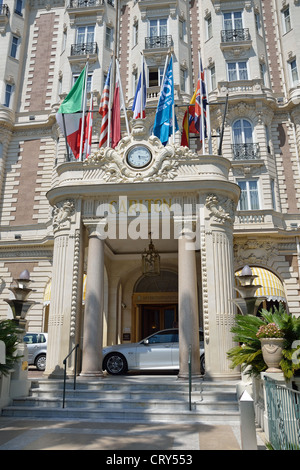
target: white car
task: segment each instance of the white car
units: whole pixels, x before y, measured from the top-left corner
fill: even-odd
[[[178,329],[165,329],[157,332],[151,335],[137,343],[123,344],[115,345],[103,348],[103,370],[106,370],[109,374],[116,375],[124,374],[129,370],[179,370],[179,350]],[[205,368],[204,357],[204,348],[203,333],[200,329],[199,333],[201,373],[204,373]]]

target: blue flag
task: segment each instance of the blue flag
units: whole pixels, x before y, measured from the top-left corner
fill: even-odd
[[[153,131],[154,135],[159,138],[163,145],[166,145],[170,136],[172,135],[173,131],[173,115],[174,93],[173,68],[173,61],[171,57],[166,71],[157,109],[155,119]],[[178,129],[177,121],[174,115],[175,121],[175,130],[179,130]]]

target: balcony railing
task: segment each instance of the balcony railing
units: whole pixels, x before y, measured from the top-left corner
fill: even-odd
[[[96,6],[104,4],[104,0],[70,0],[69,7],[70,8],[82,8],[87,7]]]
[[[145,48],[148,49],[163,48],[167,48],[173,45],[172,36],[170,35],[164,35],[162,36],[158,36],[146,37],[145,40]]]
[[[8,5],[4,4],[0,6],[0,16],[9,16],[9,9]]]
[[[98,6],[103,5],[105,4],[105,0],[70,0],[69,3],[69,8],[81,8]],[[107,4],[114,6],[114,0],[106,0]]]
[[[81,55],[96,54],[98,51],[98,47],[96,42],[89,42],[87,43],[80,43],[71,45],[71,56]]]
[[[222,30],[221,33],[221,41],[224,42],[231,42],[246,41],[250,40],[249,28],[242,28],[242,29]]]
[[[255,160],[260,159],[259,150],[259,144],[255,143],[243,143],[239,144],[232,144],[232,148],[234,159],[235,160]]]

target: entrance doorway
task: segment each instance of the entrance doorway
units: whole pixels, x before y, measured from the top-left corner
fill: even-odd
[[[164,329],[177,327],[178,323],[178,319],[177,304],[171,305],[142,305],[140,310],[141,312],[141,317],[140,321],[141,329],[141,334],[142,338],[146,337],[157,331]]]

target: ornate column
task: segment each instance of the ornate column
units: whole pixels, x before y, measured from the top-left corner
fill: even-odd
[[[181,235],[178,241],[178,278],[179,282],[178,291],[178,303],[179,311],[178,315],[179,333],[179,378],[188,379],[189,375],[189,351],[191,348],[192,377],[200,377],[200,359],[199,336],[199,316],[197,286],[196,263],[194,244],[188,233]]]
[[[200,226],[203,303],[203,317],[205,340],[205,366],[207,378],[218,379],[240,379],[240,374],[235,370],[230,369],[230,364],[227,358],[227,351],[234,346],[230,330],[234,323],[235,313],[235,308],[232,300],[235,296],[234,289],[233,244],[233,227],[235,207],[238,196],[238,189],[234,189],[235,185],[232,185],[232,193],[218,193],[201,195],[200,214],[201,228]]]
[[[92,377],[98,377],[103,376],[102,365],[103,318],[104,292],[104,239],[101,238],[96,224],[86,225],[89,232],[88,254],[87,273],[87,280],[85,304],[84,324],[83,331],[83,348],[82,369],[81,376]]]
[[[58,203],[54,206],[53,213],[54,246],[50,309],[49,320],[47,358],[45,374],[51,377],[62,377],[64,369],[63,361],[78,340],[75,335],[78,333],[77,317],[78,307],[81,303],[82,281],[80,262],[81,238],[80,214],[81,206],[80,208],[81,201],[65,200]],[[67,365],[70,372],[74,371],[74,357],[71,357]]]

